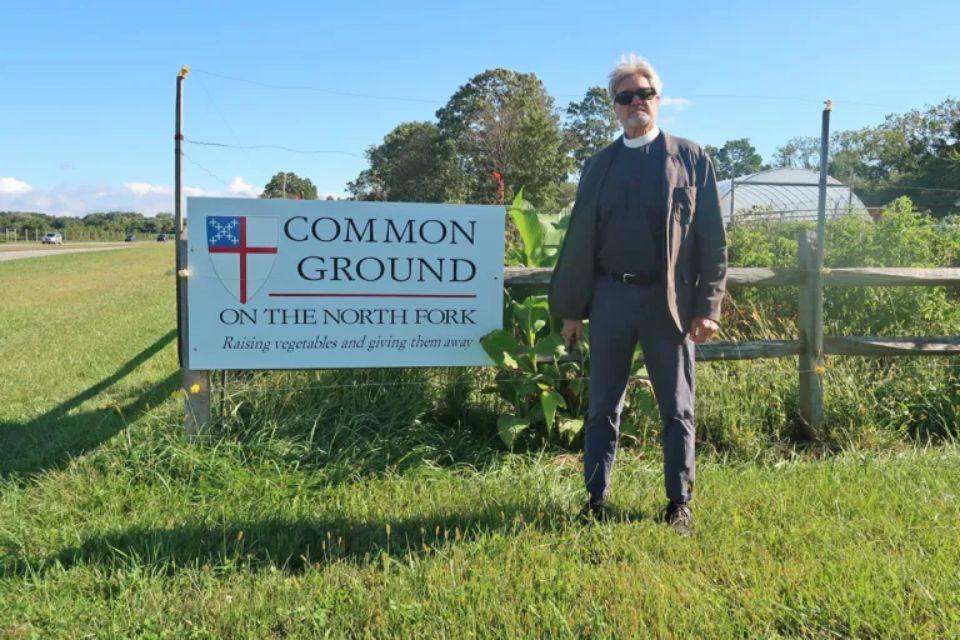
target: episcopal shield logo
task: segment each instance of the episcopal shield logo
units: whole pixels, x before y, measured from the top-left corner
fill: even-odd
[[[238,216],[206,216],[206,224],[208,252],[213,267],[222,284],[242,305],[253,297],[266,281],[273,267],[277,252],[278,227],[277,218]]]

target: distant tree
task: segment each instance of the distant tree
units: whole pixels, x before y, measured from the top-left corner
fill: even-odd
[[[155,217],[158,227],[158,233],[174,233],[175,229],[174,225],[175,223],[175,218],[173,213],[165,212],[158,212]]]
[[[575,170],[580,171],[585,161],[609,143],[614,137],[620,126],[613,111],[611,98],[607,89],[599,86],[589,88],[581,102],[570,102],[565,111],[566,118],[563,130],[564,145],[573,157]]]
[[[54,220],[53,217],[43,213],[29,212],[2,212],[0,215],[0,228],[7,229],[16,230],[18,234],[28,233],[32,236],[37,236],[37,234],[52,229]]]
[[[560,185],[558,192],[557,201],[558,208],[562,209],[572,204],[575,199],[578,186],[578,182],[573,182],[567,181]]]
[[[314,200],[318,198],[316,187],[309,178],[302,178],[291,172],[277,172],[264,187],[261,198],[282,198],[293,199]]]
[[[708,146],[704,149],[713,160],[718,179],[722,180],[734,178],[758,172],[762,170],[763,165],[762,158],[747,138],[728,141],[720,148]]]
[[[356,199],[419,202],[443,202],[447,199],[448,189],[454,169],[454,157],[451,146],[441,140],[439,128],[435,124],[427,122],[406,122],[397,126],[386,136],[381,144],[367,148],[366,155],[370,166],[359,174],[356,180],[348,183],[347,189]]]
[[[820,137],[796,137],[789,140],[785,145],[778,147],[774,155],[773,166],[779,168],[799,168],[811,170],[819,170],[820,160]]]
[[[841,131],[831,136],[830,174],[848,184],[852,184],[863,201],[869,205],[883,205],[903,195],[909,196],[919,210],[928,210],[939,216],[960,212],[960,178],[960,101],[951,98],[925,109],[887,116],[882,124],[853,131]]]
[[[456,92],[436,114],[442,142],[449,144],[456,155],[456,162],[450,182],[452,199],[480,203],[493,203],[510,198],[522,187],[528,200],[539,206],[554,206],[560,189],[571,167],[571,160],[564,150],[558,116],[554,112],[554,103],[541,82],[535,75],[500,68],[486,71],[472,78]]]

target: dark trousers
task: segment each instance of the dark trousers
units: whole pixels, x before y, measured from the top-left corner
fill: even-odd
[[[665,486],[667,498],[678,503],[691,500],[695,474],[695,454],[694,400],[695,390],[694,347],[688,333],[680,334],[669,315],[662,284],[634,287],[602,276],[595,284],[589,321],[590,369],[589,407],[585,430],[584,468],[586,487],[592,501],[601,502],[607,498],[619,434],[620,418],[635,346],[639,341],[656,398],[661,418]]]

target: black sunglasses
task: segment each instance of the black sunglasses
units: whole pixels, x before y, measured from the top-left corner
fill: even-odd
[[[650,87],[645,87],[635,90],[626,90],[618,92],[614,97],[614,101],[618,104],[624,106],[631,104],[635,95],[643,100],[649,100],[656,96],[656,90]]]

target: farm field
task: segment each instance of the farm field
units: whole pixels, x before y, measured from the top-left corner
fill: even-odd
[[[172,244],[141,243],[127,251],[72,254],[0,265],[0,511],[0,638],[95,637],[256,638],[305,637],[951,637],[960,635],[960,447],[852,445],[826,458],[792,452],[751,458],[708,448],[699,460],[695,537],[683,540],[655,520],[663,495],[656,447],[621,449],[614,479],[614,522],[585,527],[573,521],[583,495],[577,455],[553,449],[523,454],[506,453],[494,431],[482,429],[482,404],[466,412],[450,374],[423,370],[291,373],[239,377],[231,385],[226,418],[199,442],[182,439],[176,348]],[[779,370],[795,377],[795,363]]]

